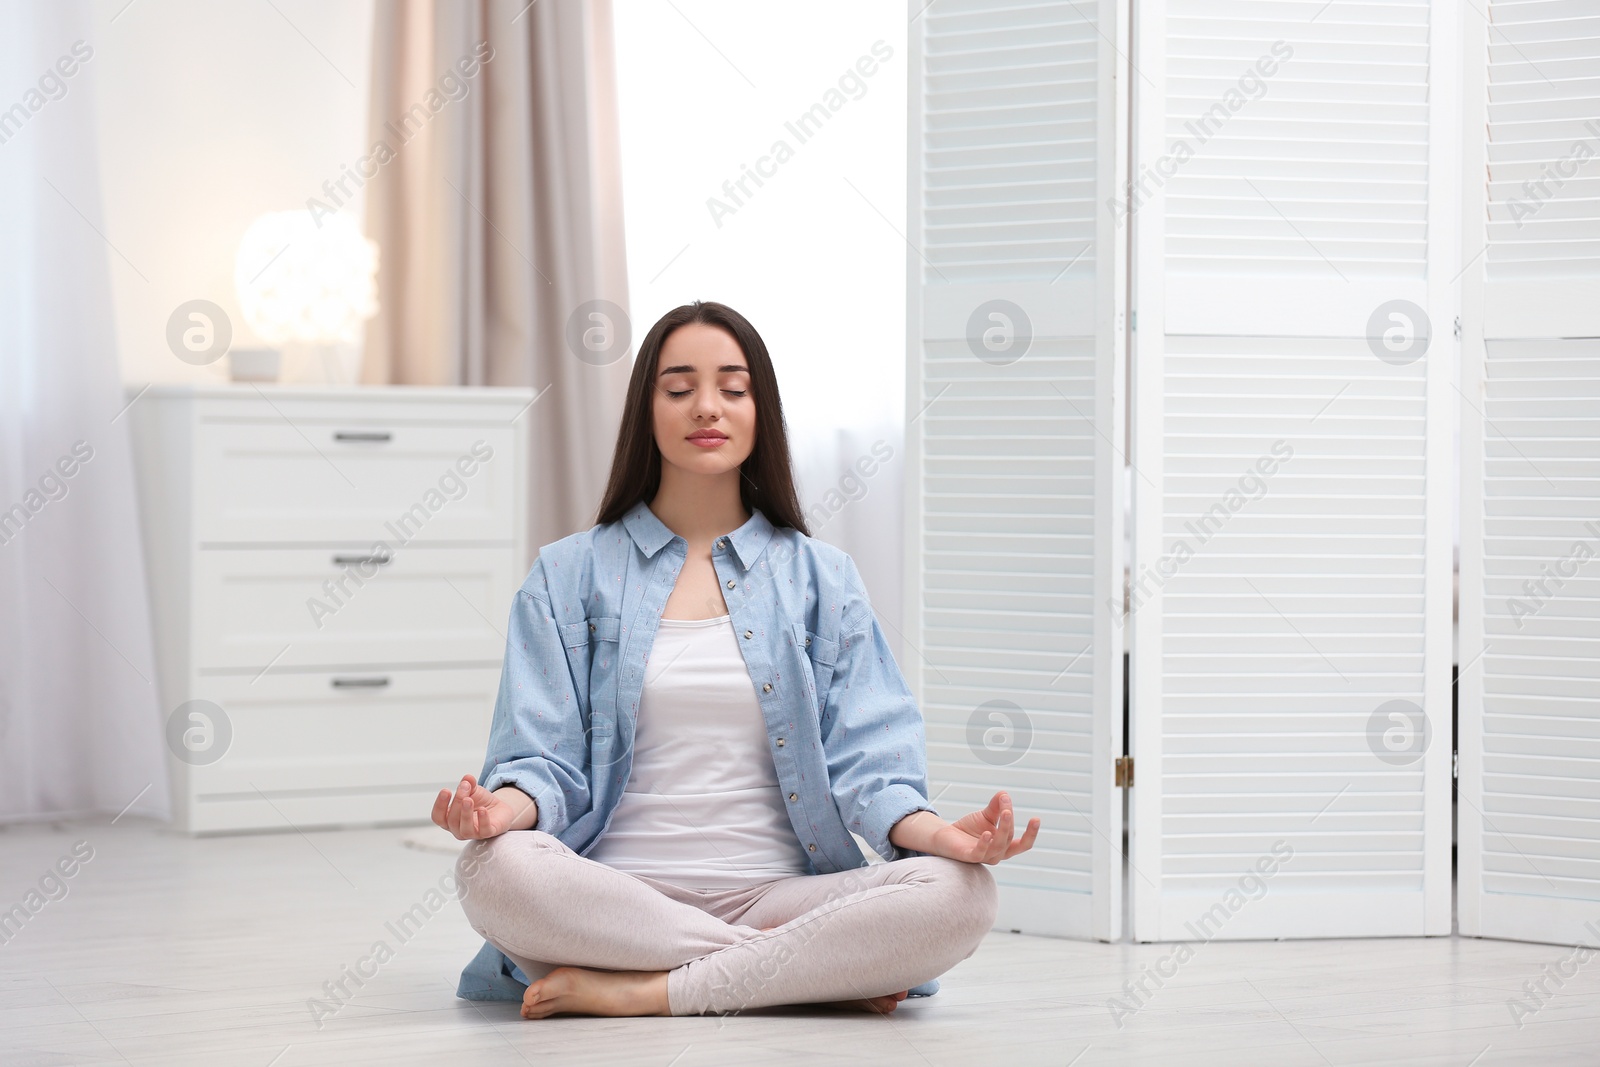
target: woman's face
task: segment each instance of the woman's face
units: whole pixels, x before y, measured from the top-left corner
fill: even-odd
[[[751,378],[743,352],[733,337],[721,328],[701,323],[689,323],[674,330],[663,343],[659,354],[653,402],[654,435],[664,462],[697,474],[721,474],[737,468],[753,451],[756,429],[755,402],[750,392]]]

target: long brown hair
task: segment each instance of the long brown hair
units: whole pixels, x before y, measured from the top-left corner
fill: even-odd
[[[660,349],[672,331],[693,322],[721,328],[739,344],[750,372],[757,427],[755,447],[740,467],[740,498],[746,509],[759,508],[774,526],[793,528],[809,536],[792,477],[790,452],[776,377],[766,345],[749,321],[725,304],[708,301],[697,301],[667,311],[651,328],[642,343],[633,367],[607,488],[595,521],[598,525],[618,521],[638,502],[652,500],[660,486],[661,456],[653,432],[653,400]]]

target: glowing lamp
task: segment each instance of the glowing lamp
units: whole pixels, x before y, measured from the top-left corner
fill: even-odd
[[[351,217],[341,213],[315,220],[304,210],[267,213],[254,221],[244,233],[235,262],[235,284],[241,312],[250,329],[263,341],[275,345],[299,343],[325,347],[337,342],[353,343],[359,339],[361,324],[377,312],[375,276],[379,251],[376,243],[364,237]]]

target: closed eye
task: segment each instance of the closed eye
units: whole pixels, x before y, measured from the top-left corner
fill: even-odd
[[[675,399],[686,395],[692,390],[684,390],[680,391],[667,391],[666,395]],[[722,390],[730,395],[741,398],[745,396],[747,391],[739,390]]]

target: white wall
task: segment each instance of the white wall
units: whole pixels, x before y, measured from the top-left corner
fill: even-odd
[[[166,322],[177,305],[197,297],[217,302],[232,319],[235,347],[256,343],[239,314],[233,283],[234,255],[246,226],[265,211],[299,208],[364,149],[373,0],[275,0],[269,3],[219,3],[197,0],[96,0],[93,39],[106,236],[117,251],[110,256],[121,365],[125,382],[219,380],[226,374],[226,360],[198,368],[178,360],[166,346]],[[312,377],[316,369],[286,366],[286,378]],[[344,208],[361,220],[360,195]]]
[[[722,301],[748,316],[766,341],[777,368],[803,506],[829,512],[814,534],[844,548],[856,559],[879,615],[898,628],[900,617],[904,394],[906,12],[899,0],[831,1],[799,5],[713,0],[614,0],[630,295],[635,344],[664,311],[697,298]],[[839,96],[827,122],[803,143],[786,125],[826,97],[879,40],[893,55]],[[780,139],[794,152],[758,187],[748,179],[737,206],[722,188],[767,155]],[[713,196],[734,209],[717,220],[706,203]],[[872,449],[880,439],[893,457],[880,465]]]

